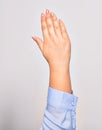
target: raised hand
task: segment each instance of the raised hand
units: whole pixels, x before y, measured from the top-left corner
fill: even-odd
[[[41,15],[41,24],[43,37],[43,41],[41,38],[37,37],[32,37],[35,42],[36,40],[36,42],[40,49],[43,55],[47,61],[50,66],[54,66],[58,65],[60,66],[64,65],[68,66],[70,61],[71,50],[71,46],[69,37],[65,27],[64,23],[56,17],[56,15],[48,10],[47,9],[45,15],[43,12]]]

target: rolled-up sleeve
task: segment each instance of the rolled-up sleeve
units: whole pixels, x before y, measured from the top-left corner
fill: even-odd
[[[44,114],[42,126],[40,130],[76,130],[76,108],[78,97],[74,96],[73,94],[69,94],[69,93],[54,89],[50,87],[48,89],[47,104]]]

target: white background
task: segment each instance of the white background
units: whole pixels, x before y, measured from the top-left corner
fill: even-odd
[[[102,32],[102,0],[0,0],[0,130],[39,130],[42,120],[46,104],[47,91],[49,80],[49,70],[48,65],[46,61],[43,57],[37,45],[31,38],[34,35],[42,36],[40,25],[40,16],[41,12],[44,12],[47,8],[56,13],[58,17],[64,21],[70,36],[72,46],[71,65],[71,78],[74,94],[79,97],[77,107],[77,130],[102,130],[102,66],[102,40],[101,36]]]

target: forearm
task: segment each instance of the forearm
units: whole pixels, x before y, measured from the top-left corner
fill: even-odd
[[[68,65],[57,65],[55,66],[56,65],[50,67],[49,82],[49,86],[55,89],[70,93],[72,93],[71,83],[70,74],[70,69]]]

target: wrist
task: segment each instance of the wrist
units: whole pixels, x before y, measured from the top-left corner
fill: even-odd
[[[53,88],[63,91],[70,93],[72,93],[71,85],[70,74],[69,65],[67,64],[68,65],[63,65],[59,64],[61,65],[56,65],[50,66],[50,78],[49,82],[50,80],[49,85],[50,86]]]
[[[68,64],[51,64],[53,65],[49,65],[49,67],[50,71],[57,72],[69,72],[70,68],[70,65]]]

